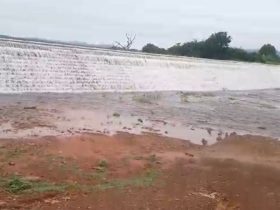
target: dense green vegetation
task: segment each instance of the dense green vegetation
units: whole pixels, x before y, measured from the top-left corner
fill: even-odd
[[[142,50],[144,52],[150,53],[165,54],[196,57],[213,59],[230,60],[265,63],[274,64],[280,64],[280,59],[274,46],[270,44],[265,44],[259,51],[255,52],[249,52],[241,48],[234,48],[229,46],[233,38],[226,33],[228,32],[219,32],[211,35],[208,39],[200,41],[195,40],[190,42],[183,43],[178,43],[171,47],[167,49],[161,48],[155,45],[150,43],[144,46]]]

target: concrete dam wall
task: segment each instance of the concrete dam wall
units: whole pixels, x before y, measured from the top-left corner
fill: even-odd
[[[139,53],[90,48],[75,46],[60,45],[8,39],[0,39],[0,93],[46,92],[83,92],[106,91],[166,91],[171,90],[194,91],[207,91],[227,89],[232,90],[242,90],[276,88],[280,88],[280,66],[267,65],[227,61],[220,61],[194,58],[154,55]]]

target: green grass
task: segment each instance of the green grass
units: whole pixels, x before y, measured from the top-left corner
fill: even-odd
[[[103,171],[99,170],[94,173],[87,175],[87,177],[91,178],[98,181],[102,180],[106,180],[107,175],[107,171],[105,170]]]
[[[118,189],[122,189],[130,186],[133,187],[148,187],[154,184],[155,180],[158,178],[159,174],[156,170],[148,170],[144,175],[127,179],[120,179],[112,180],[102,184],[98,184],[98,185],[92,187],[93,190],[99,190]]]
[[[72,186],[63,184],[57,185],[52,183],[39,181],[28,181],[23,178],[19,177],[13,177],[11,178],[0,178],[0,187],[4,189],[8,192],[13,194],[28,193],[33,193],[38,192],[36,193],[53,192],[63,192]]]
[[[152,162],[150,163],[155,163],[158,159],[158,157],[154,154],[151,155],[147,157],[147,161]]]
[[[56,169],[63,173],[69,173],[77,175],[81,175],[82,173],[78,165],[73,159],[69,159],[59,156],[48,154],[49,155],[45,155],[46,164],[49,169]]]
[[[95,168],[95,172],[89,175],[89,177],[99,181],[102,180],[106,180],[108,166],[108,162],[105,160],[100,160],[97,167]]]
[[[29,182],[22,180],[18,178],[13,178],[13,179],[8,181],[4,186],[5,186],[6,190],[12,193],[18,193],[23,191],[28,190],[32,188],[32,184]]]
[[[109,166],[107,161],[105,160],[100,160],[97,166],[98,167],[95,167],[96,172],[99,173],[106,173],[108,166]]]
[[[159,172],[153,169],[151,169],[147,171],[143,175],[130,178],[126,179],[118,179],[108,180],[106,176],[107,176],[107,172],[97,172],[91,176],[92,178],[97,179],[103,183],[92,185],[76,185],[76,188],[82,190],[82,191],[91,192],[102,191],[112,189],[123,189],[129,187],[149,187],[153,185],[159,176]]]
[[[2,153],[6,161],[8,160],[15,159],[19,157],[27,151],[22,149],[16,148],[16,149],[8,150],[6,150],[2,151]]]
[[[60,193],[64,192],[68,190],[79,190],[89,192],[93,192],[101,190],[116,189],[123,189],[127,187],[147,187],[152,186],[160,174],[155,170],[151,169],[143,175],[126,179],[121,179],[109,180],[107,181],[106,177],[106,173],[101,172],[97,173],[99,177],[95,177],[99,179],[99,181],[103,181],[103,183],[93,185],[69,184],[61,183],[63,184],[57,184],[44,181],[28,181],[21,177],[0,178],[0,187],[6,191],[12,194],[20,194],[37,193],[56,192]]]

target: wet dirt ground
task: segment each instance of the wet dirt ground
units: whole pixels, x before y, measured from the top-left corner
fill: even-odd
[[[239,134],[256,134],[278,138],[280,137],[280,131],[279,127],[280,117],[280,90],[264,90],[262,91],[240,91],[204,92],[174,92],[120,93],[99,93],[77,94],[38,94],[0,95],[0,138],[10,138],[41,137],[47,135],[73,135],[79,133],[101,133],[112,135],[119,131],[140,134],[144,132],[156,133],[166,136],[189,140],[200,145],[203,138],[210,144],[232,132],[236,132]]]
[[[279,125],[280,119],[280,90],[265,90],[261,91],[194,93],[172,92],[142,93],[106,93],[84,94],[40,94],[0,95],[0,209],[102,209],[109,210],[130,209],[148,210],[158,209],[231,210],[235,209],[250,210],[278,210],[280,206],[280,144],[278,140],[280,135]]]

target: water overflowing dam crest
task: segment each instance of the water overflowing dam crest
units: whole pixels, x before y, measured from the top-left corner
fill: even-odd
[[[83,92],[106,91],[162,91],[171,90],[194,91],[207,91],[227,89],[232,90],[241,90],[275,88],[280,88],[280,67],[278,66],[226,61],[222,61],[183,57],[164,56],[130,52],[115,51],[103,49],[97,49],[75,46],[60,45],[16,40],[0,39],[0,93],[7,93],[38,92]]]

